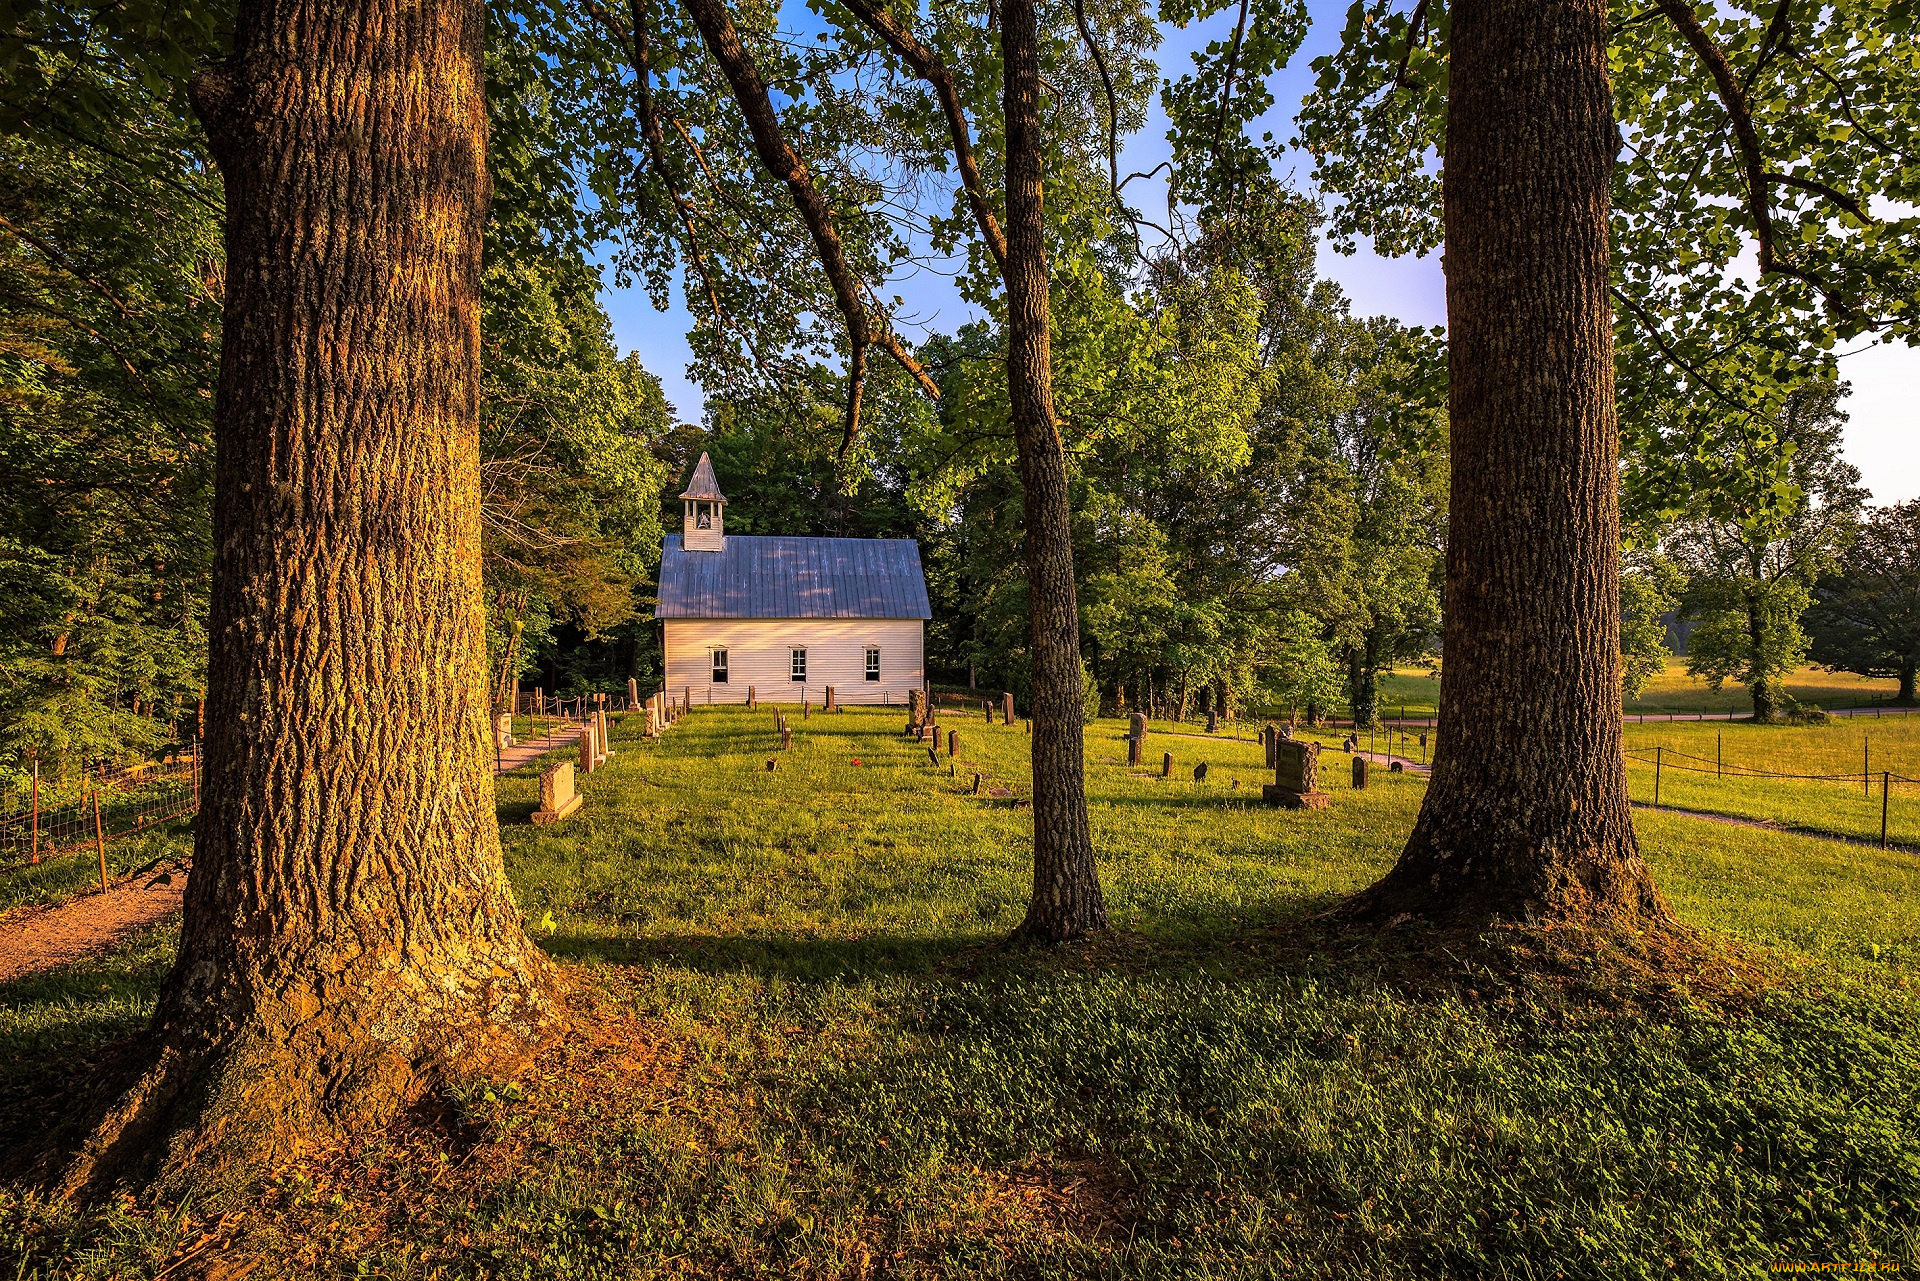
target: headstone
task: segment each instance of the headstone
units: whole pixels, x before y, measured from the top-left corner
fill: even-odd
[[[499,751],[504,751],[514,746],[512,731],[512,713],[500,713],[496,718],[496,744]]]
[[[1294,808],[1320,809],[1330,804],[1330,796],[1318,790],[1318,763],[1319,747],[1318,743],[1287,740],[1276,743],[1276,772],[1275,783],[1263,786],[1263,797],[1268,804]]]
[[[1344,741],[1343,746],[1344,750],[1350,753],[1357,752],[1358,746],[1358,741],[1357,734],[1350,734]]]
[[[1193,772],[1193,781],[1196,783],[1204,783],[1207,779],[1209,766],[1203,761],[1195,766]]]
[[[774,772],[776,767],[776,762],[777,758],[769,757],[766,761],[766,768],[767,772]]]
[[[1281,725],[1277,731],[1278,736],[1283,740],[1291,740],[1294,735],[1294,728],[1290,725]]]
[[[1368,784],[1369,768],[1369,760],[1365,757],[1355,755],[1352,760],[1352,787],[1356,790],[1365,790]]]
[[[781,729],[781,745],[783,751],[790,750],[792,743],[792,732],[790,727],[783,725]]]
[[[954,757],[957,753],[957,730],[949,729],[947,736],[947,742],[948,754],[950,758]]]
[[[835,686],[828,685],[826,689],[824,708],[825,711],[832,712],[837,710]]]
[[[537,825],[548,825],[556,823],[578,810],[583,803],[583,797],[574,789],[574,769],[571,763],[563,761],[548,767],[541,775],[541,806],[532,816],[532,822]]]
[[[756,692],[755,687],[750,685],[747,698],[747,706],[751,709],[756,708]]]
[[[596,765],[596,757],[593,728],[590,722],[583,726],[579,739],[580,774],[590,776]]]
[[[629,677],[627,683],[628,695],[627,710],[639,710],[640,702],[638,691],[637,678]]]
[[[926,750],[931,764],[937,767],[938,759],[938,751],[937,746],[929,746]]]
[[[1418,743],[1420,747],[1424,748],[1428,746],[1428,737],[1427,733],[1423,732],[1418,735]]]
[[[803,697],[803,721],[810,720],[810,699]]]
[[[1218,715],[1216,710],[1210,708],[1207,713],[1206,730],[1207,734],[1213,734],[1218,732]]]
[[[983,700],[983,706],[985,718],[985,722],[990,726],[993,721],[993,706],[991,700]]]
[[[1003,723],[1010,725],[1015,716],[1014,697],[1011,692],[1003,692],[1002,699],[1002,717]]]
[[[604,708],[596,712],[596,725],[597,729],[596,744],[602,762],[615,753],[609,744],[606,715]]]
[[[923,732],[930,723],[930,715],[927,696],[924,690],[917,688],[909,692],[909,714],[906,732],[917,737],[924,737]]]
[[[1173,755],[1170,751],[1163,753],[1162,777],[1167,778],[1171,776],[1173,761]]]
[[[1389,769],[1391,773],[1400,773],[1404,772],[1404,762],[1397,760],[1390,761]]]
[[[1270,769],[1275,768],[1277,763],[1277,746],[1281,739],[1278,727],[1270,720],[1265,727],[1266,767]]]
[[[976,772],[973,776],[973,781],[971,794],[978,795],[980,791],[981,783],[981,775]]]

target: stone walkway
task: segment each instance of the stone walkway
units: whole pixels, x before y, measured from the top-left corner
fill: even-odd
[[[0,918],[0,985],[72,963],[179,912],[187,873],[184,867],[145,873],[110,887],[106,892],[87,892],[57,905],[28,909]]]

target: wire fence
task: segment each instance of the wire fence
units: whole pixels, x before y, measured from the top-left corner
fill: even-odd
[[[154,761],[87,771],[76,795],[71,785],[42,785],[37,773],[25,794],[14,793],[0,798],[0,868],[10,868],[91,849],[100,856],[104,883],[106,843],[146,831],[197,811],[200,785],[200,756],[197,742]]]
[[[1892,799],[1898,786],[1920,787],[1920,779],[1887,769],[1874,770],[1864,742],[1862,768],[1830,772],[1795,772],[1774,770],[1726,759],[1721,744],[1717,743],[1714,758],[1664,745],[1624,749],[1627,760],[1653,766],[1652,805],[1661,807],[1663,787],[1669,772],[1719,780],[1762,780],[1770,782],[1834,783],[1861,787],[1862,799],[1870,803],[1878,791],[1879,811],[1878,843],[1881,848],[1890,848],[1889,827]],[[1833,835],[1855,837],[1835,831]]]

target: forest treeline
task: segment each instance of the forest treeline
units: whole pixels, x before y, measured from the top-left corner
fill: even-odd
[[[759,158],[694,17],[667,9],[644,35],[590,3],[496,6],[488,30],[493,204],[486,245],[482,432],[486,597],[496,699],[517,679],[572,693],[658,675],[649,590],[671,496],[701,448],[712,451],[739,531],[914,537],[921,543],[935,607],[928,656],[937,679],[1029,693],[1029,609],[1020,462],[1008,419],[1005,304],[989,290],[991,255],[961,233],[966,194],[955,185],[905,220],[888,215],[943,165],[934,107],[894,95],[872,49],[809,51],[779,37],[775,12],[742,12],[746,44],[800,104],[785,127],[816,168],[859,287],[904,264],[960,253],[962,288],[988,318],[912,342],[866,368],[858,429],[850,432],[847,354],[802,220]],[[1351,205],[1335,212],[1264,174],[1250,149],[1225,194],[1186,183],[1162,228],[1121,200],[1108,144],[1141,121],[1155,84],[1151,25],[1115,6],[1093,14],[1108,66],[1060,52],[1048,214],[1054,407],[1066,456],[1086,709],[1329,708],[1370,720],[1380,671],[1438,660],[1448,498],[1447,345],[1443,334],[1358,315],[1313,266],[1321,235],[1356,230]],[[71,769],[193,734],[203,689],[214,463],[211,426],[224,282],[221,184],[179,78],[157,73],[146,42],[74,10],[56,39],[8,47],[15,66],[38,66],[13,82],[0,162],[0,770]],[[1668,615],[1693,617],[1690,668],[1750,687],[1760,716],[1791,714],[1778,680],[1808,659],[1912,684],[1920,650],[1920,510],[1874,509],[1839,449],[1844,397],[1829,351],[1773,325],[1720,345],[1708,368],[1645,314],[1686,304],[1629,252],[1618,273],[1625,514],[1622,645],[1629,696],[1662,665]],[[699,427],[676,422],[654,376],[616,348],[599,295],[605,276],[665,299],[683,281],[709,410]],[[950,59],[988,55],[956,22],[939,31]],[[997,137],[979,144],[990,186],[1003,166]],[[636,38],[653,41],[649,77],[632,72]],[[200,43],[218,45],[225,11],[211,6]],[[1164,88],[1176,105],[1219,66]],[[1200,133],[1181,148],[1249,146]],[[1071,42],[1072,13],[1043,18]],[[1389,226],[1356,226],[1392,247]]]

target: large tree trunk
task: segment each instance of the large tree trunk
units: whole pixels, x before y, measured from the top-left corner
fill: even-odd
[[[192,94],[226,180],[228,285],[216,419],[217,459],[205,778],[178,956],[148,1032],[148,1071],[108,1112],[68,1174],[70,1187],[118,1173],[141,1156],[165,1154],[164,1176],[208,1189],[229,1186],[309,1140],[384,1121],[442,1078],[485,1072],[523,1053],[549,1013],[550,966],[526,937],[503,871],[487,748],[487,661],[480,576],[477,409],[479,248],[488,192],[479,0],[242,0],[232,61],[195,77]]]
[[[1403,912],[1456,924],[1501,918],[1631,924],[1666,914],[1638,850],[1626,794],[1621,744],[1618,569],[1617,442],[1608,279],[1608,183],[1616,142],[1611,113],[1605,0],[1458,0],[1451,10],[1450,87],[1444,180],[1450,345],[1451,487],[1441,717],[1445,732],[1420,817],[1397,866],[1352,906],[1361,914],[1390,917]]]
[[[1081,669],[1066,460],[1053,407],[1050,359],[1050,293],[1044,239],[1042,123],[1039,108],[1038,36],[1034,0],[1006,0],[1001,13],[1007,177],[1007,368],[1011,414],[1024,490],[1024,535],[1030,598],[1030,647],[1033,693],[1034,880],[1029,909],[1018,934],[1036,940],[1059,941],[1106,927],[1106,915],[1092,850],[1084,777]]]
[[[1908,661],[1900,666],[1897,673],[1899,683],[1896,702],[1902,705],[1911,705],[1915,700],[1915,688],[1916,666]]]

